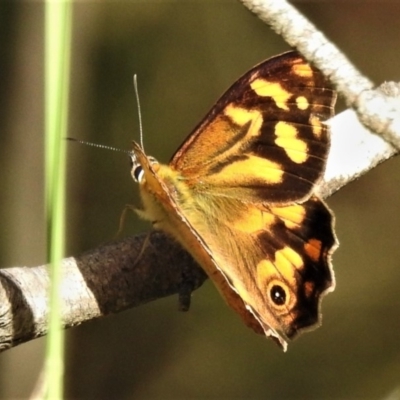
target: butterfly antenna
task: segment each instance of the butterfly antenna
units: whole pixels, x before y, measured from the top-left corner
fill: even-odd
[[[138,114],[139,124],[140,139],[140,143],[142,150],[144,150],[143,137],[142,118],[141,113],[141,109],[139,95],[138,91],[137,74],[134,74],[133,79],[135,93],[137,105]]]
[[[94,143],[81,140],[70,137],[65,138],[70,141],[73,141],[82,144],[94,147],[110,150],[120,152],[122,152],[130,155],[131,153],[130,151],[117,148],[105,145],[99,144]]]

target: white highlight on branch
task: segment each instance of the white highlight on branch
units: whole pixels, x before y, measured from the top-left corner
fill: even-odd
[[[397,152],[396,148],[386,141],[380,136],[373,133],[364,126],[359,120],[355,111],[349,109],[333,117],[329,122],[331,129],[331,147],[324,176],[317,191],[321,196],[325,198],[338,190],[343,186],[359,177],[373,168],[378,164],[386,160],[392,156]]]

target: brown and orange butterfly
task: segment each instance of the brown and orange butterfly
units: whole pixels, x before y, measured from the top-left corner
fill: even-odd
[[[257,332],[272,337],[286,350],[288,339],[294,338],[299,331],[317,325],[320,318],[319,310],[321,297],[334,288],[334,277],[330,262],[331,255],[337,245],[333,227],[333,216],[323,201],[312,193],[323,174],[330,145],[329,131],[325,121],[332,116],[335,94],[320,71],[308,64],[302,56],[292,51],[271,58],[254,67],[231,86],[175,153],[168,165],[161,164],[153,158],[146,156],[141,147],[135,143],[132,154],[132,176],[139,184],[143,207],[138,214],[177,240],[197,261],[213,281],[230,306],[239,313],[245,322]]]

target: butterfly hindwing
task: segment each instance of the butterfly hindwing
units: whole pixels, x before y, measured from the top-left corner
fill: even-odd
[[[264,328],[277,338],[292,339],[301,329],[314,326],[319,323],[319,305],[324,294],[332,290],[334,286],[334,278],[330,263],[330,256],[337,243],[332,228],[333,218],[331,213],[324,203],[313,195],[309,200],[299,204],[272,207],[268,204],[244,204],[238,200],[220,197],[207,199],[195,198],[196,212],[191,211],[192,207],[184,206],[183,211],[188,223],[200,238],[204,238],[205,244],[215,263],[208,266],[212,270],[216,266],[225,277],[232,289],[237,292],[249,311],[253,314]],[[218,218],[223,214],[224,219]]]

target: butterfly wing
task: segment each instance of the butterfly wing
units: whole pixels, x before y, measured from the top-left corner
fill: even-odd
[[[311,192],[314,185],[323,174],[329,147],[328,127],[323,122],[332,116],[335,94],[320,71],[310,65],[296,52],[288,52],[270,59],[254,67],[238,80],[220,99],[204,119],[188,137],[172,158],[170,166],[178,171],[195,190],[227,197],[237,198],[251,202],[272,202],[281,203],[305,199]]]
[[[275,336],[283,343],[288,339],[294,338],[302,329],[313,327],[319,323],[319,307],[323,295],[334,289],[334,278],[330,262],[330,256],[336,246],[336,239],[332,229],[333,217],[323,202],[314,196],[302,203],[285,206],[271,206],[267,204],[244,204],[239,201],[230,199],[196,199],[197,209],[195,214],[188,210],[184,211],[192,229],[202,238],[206,238],[206,245],[218,268],[229,284],[230,288],[236,292],[267,334]],[[217,218],[223,214],[224,218]]]

